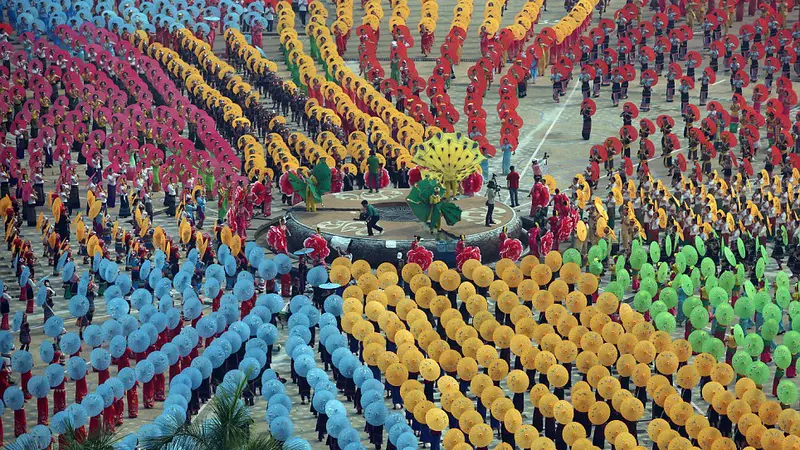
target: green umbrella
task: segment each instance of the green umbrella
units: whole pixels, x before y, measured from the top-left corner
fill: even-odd
[[[630,261],[632,268],[638,271],[647,260],[647,254],[643,249],[639,248],[633,248],[631,252]]]
[[[787,246],[788,244],[788,233],[786,227],[782,225],[781,228],[781,239],[784,246]]]
[[[719,286],[721,287],[730,295],[732,291],[735,284],[735,276],[733,272],[729,271],[725,271],[720,275],[719,280]]]
[[[669,310],[662,300],[657,300],[652,303],[650,310],[651,317],[655,318]]]
[[[684,255],[687,265],[693,267],[697,264],[699,256],[697,251],[694,247],[690,246],[684,246],[681,251],[680,254]]]
[[[731,324],[735,316],[733,308],[727,303],[721,303],[716,309],[714,313],[716,319],[718,323],[722,325],[727,326]]]
[[[618,255],[616,259],[616,266],[619,267],[624,268],[626,265],[626,259],[624,255]]]
[[[660,262],[657,273],[657,279],[659,283],[665,283],[668,279],[670,275],[670,271],[669,267],[666,262]]]
[[[777,322],[781,321],[782,315],[782,309],[777,305],[773,303],[769,302],[770,303],[765,304],[763,308],[762,313],[764,320],[773,320]]]
[[[701,278],[702,278],[700,270],[696,267],[694,267],[690,273],[690,277],[692,281],[693,286],[693,290],[698,288],[702,285],[701,282]]]
[[[746,295],[751,297],[755,297],[756,293],[756,289],[752,282],[748,280],[742,285],[744,286],[744,290]]]
[[[766,259],[764,258],[759,258],[757,262],[756,263],[755,270],[756,276],[757,276],[759,280],[763,278],[766,265]]]
[[[784,405],[792,406],[797,402],[798,398],[798,388],[793,380],[781,380],[778,385],[777,390],[777,397],[780,403]]]
[[[738,347],[744,347],[746,343],[745,338],[744,332],[741,326],[742,325],[737,324],[733,326],[733,335],[736,343]]]
[[[684,315],[688,317],[695,308],[702,307],[702,303],[701,299],[697,296],[690,296],[683,301],[682,307],[682,311]]]
[[[746,254],[745,250],[745,246],[743,240],[739,237],[736,242],[737,247],[739,254],[739,256],[743,259],[745,258]]]
[[[777,321],[773,320],[767,320],[762,324],[760,332],[765,342],[770,342],[774,340],[777,335],[779,329],[779,325]]]
[[[573,248],[568,248],[570,249],[565,250],[562,256],[562,260],[564,263],[571,262],[580,265],[582,261],[580,253],[577,249]]]
[[[702,349],[705,342],[710,338],[707,332],[703,330],[693,330],[687,339],[693,349]]]
[[[640,284],[640,290],[643,289],[648,291],[651,295],[655,296],[658,291],[658,286],[656,280],[653,278],[643,278]]]
[[[661,290],[661,292],[658,299],[664,302],[668,309],[671,309],[677,306],[678,302],[678,295],[675,289],[671,287],[666,287]]]
[[[789,349],[786,345],[778,345],[775,349],[773,353],[773,359],[775,360],[777,367],[784,370],[790,366],[792,358],[792,355]]]
[[[736,259],[733,253],[729,247],[724,247],[723,252],[724,255],[727,261],[731,266],[735,266],[736,264]]]
[[[768,260],[769,258],[769,256],[766,247],[762,245],[760,245],[759,248],[761,256],[763,259]]]
[[[727,302],[729,297],[727,292],[722,287],[716,286],[711,289],[708,293],[708,297],[710,302],[712,306],[716,307],[722,303]]]
[[[634,303],[634,309],[640,313],[644,313],[651,309],[652,301],[652,295],[647,291],[640,289],[634,296],[633,305]]]
[[[788,287],[777,287],[775,295],[775,301],[780,307],[785,309],[789,307],[791,300],[791,294]],[[800,303],[799,301],[795,303]]]
[[[665,250],[667,255],[670,256],[673,254],[673,247],[672,236],[668,233],[665,238]]]
[[[726,349],[725,345],[722,340],[712,337],[707,339],[703,345],[702,350],[705,353],[711,354],[715,359],[720,360],[724,358],[726,353]]]
[[[687,259],[684,253],[677,253],[675,256],[674,266],[677,274],[683,274],[687,267],[687,263],[686,259]]]
[[[653,265],[649,263],[645,263],[641,266],[640,271],[640,276],[643,278],[654,278],[655,276],[655,270]]]
[[[783,343],[789,350],[793,354],[797,354],[800,350],[800,332],[793,330],[788,330],[785,334],[783,338]]]
[[[700,256],[704,256],[706,252],[705,244],[702,238],[698,235],[699,236],[695,236],[694,245],[694,247]]]
[[[681,288],[685,295],[690,296],[694,291],[694,285],[691,277],[685,274],[683,274],[678,278],[678,282]]]
[[[744,343],[745,349],[751,357],[755,358],[759,356],[763,351],[765,343],[761,336],[755,333],[751,333],[746,335],[744,339]]]
[[[766,305],[766,304],[771,303],[771,299],[769,293],[764,290],[760,290],[755,294],[754,298],[755,310],[760,313]]]
[[[676,327],[676,317],[666,311],[659,314],[656,318],[656,328],[659,330],[664,331],[668,333],[672,333]]]
[[[788,289],[790,284],[790,281],[787,273],[782,271],[776,274],[775,282],[778,287],[784,287]]]
[[[695,329],[704,329],[709,323],[709,316],[708,311],[702,307],[698,307],[690,312],[689,318],[692,325]]]
[[[713,277],[716,273],[716,267],[713,260],[710,258],[704,258],[701,262],[700,270],[703,277],[708,278]]]
[[[753,380],[757,385],[762,385],[767,383],[769,379],[770,375],[770,369],[764,362],[760,361],[754,361],[747,372],[747,376]]]
[[[594,275],[598,276],[602,273],[603,267],[602,263],[596,260],[593,261],[589,263],[589,271]]]
[[[737,374],[744,375],[747,371],[752,363],[752,358],[746,351],[742,350],[738,350],[732,357],[732,366],[734,370]]]
[[[745,269],[743,264],[739,263],[736,267],[736,272],[735,276],[736,284],[737,285],[741,286],[747,279]]]
[[[616,276],[617,276],[617,280],[622,286],[624,291],[626,291],[630,288],[631,284],[631,278],[629,273],[625,268],[618,270]]]
[[[660,261],[661,257],[661,249],[658,242],[654,241],[650,243],[649,249],[649,253],[652,263],[656,263]]]
[[[624,286],[620,283],[616,281],[613,281],[606,284],[604,291],[607,292],[611,292],[620,300],[624,298]]]

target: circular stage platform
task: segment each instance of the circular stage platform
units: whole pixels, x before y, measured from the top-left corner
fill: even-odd
[[[351,191],[325,195],[315,213],[305,211],[305,205],[301,203],[292,208],[287,218],[287,226],[291,235],[287,239],[290,252],[303,247],[303,241],[318,228],[331,247],[331,259],[339,256],[340,252],[347,250],[353,255],[353,259],[363,259],[374,265],[385,261],[396,262],[399,251],[404,255],[410,248],[415,236],[420,236],[425,247],[432,251],[437,259],[455,262],[454,247],[460,235],[464,235],[469,246],[480,246],[483,263],[499,261],[499,236],[505,226],[509,237],[520,238],[524,233],[520,219],[512,208],[496,201],[493,218],[496,224],[489,227],[485,226],[485,197],[465,197],[455,201],[462,210],[462,220],[452,227],[445,224],[438,235],[431,234],[426,225],[415,217],[405,201],[411,189],[385,189],[376,194],[365,191]],[[362,200],[366,200],[379,210],[381,218],[378,225],[384,228],[384,233],[368,236],[365,222],[354,220],[359,217]]]

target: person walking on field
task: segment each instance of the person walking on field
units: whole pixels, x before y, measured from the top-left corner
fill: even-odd
[[[379,192],[380,165],[380,161],[373,150],[372,152],[371,150],[370,155],[367,159],[368,173],[368,179],[369,193],[373,193],[373,188],[376,193]]]
[[[518,197],[518,193],[520,177],[519,173],[515,171],[515,166],[511,166],[509,169],[509,173],[506,177],[508,191],[509,189],[511,208],[519,206]]]
[[[373,206],[369,204],[368,200],[362,200],[361,204],[362,206],[362,210],[361,217],[353,220],[365,220],[368,232],[368,236],[374,236],[373,229],[378,231],[380,235],[384,232],[383,228],[377,225],[378,221],[380,220],[380,216],[378,210]]]

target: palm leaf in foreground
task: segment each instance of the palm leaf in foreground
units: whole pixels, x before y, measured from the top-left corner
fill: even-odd
[[[267,433],[254,434],[250,430],[254,422],[249,409],[242,400],[242,394],[247,386],[246,376],[237,386],[220,385],[209,406],[209,416],[204,420],[195,420],[192,424],[175,423],[158,436],[153,437],[139,443],[139,447],[146,450],[173,450],[179,448],[183,450],[278,450],[282,449],[282,443]]]

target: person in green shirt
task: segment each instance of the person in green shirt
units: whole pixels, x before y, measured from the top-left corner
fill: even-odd
[[[374,150],[370,152],[370,156],[367,158],[368,174],[367,184],[368,184],[370,190],[369,191],[371,194],[373,191],[373,187],[376,193],[378,192],[380,173],[380,162]]]
[[[361,204],[362,208],[361,216],[353,220],[365,220],[369,237],[370,236],[373,236],[373,229],[378,231],[381,235],[383,232],[383,228],[377,225],[378,220],[379,222],[380,216],[378,210],[373,206],[369,204],[368,200],[362,200]]]

